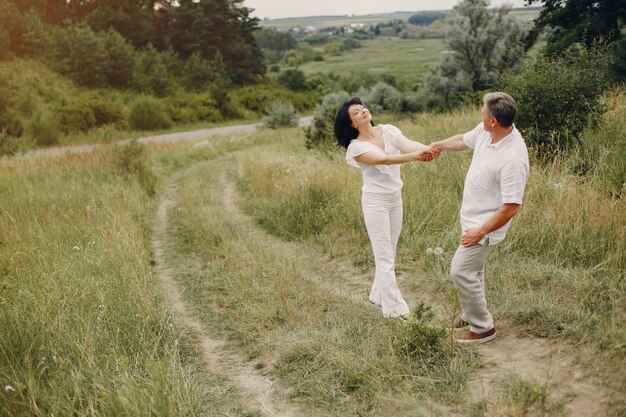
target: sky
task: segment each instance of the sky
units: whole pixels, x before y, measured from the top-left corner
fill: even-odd
[[[444,10],[448,10],[458,3],[458,0],[303,0],[243,0],[243,6],[254,9],[251,15],[260,19],[268,18],[273,19],[279,18],[313,16],[344,15],[361,15],[402,11]],[[524,6],[524,0],[491,0],[491,6],[500,6],[505,3],[518,7]]]

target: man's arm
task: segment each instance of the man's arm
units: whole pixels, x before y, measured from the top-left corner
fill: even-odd
[[[431,143],[430,145],[433,149],[442,150],[452,151],[456,152],[461,151],[468,149],[468,146],[464,143],[463,138],[464,134],[458,134],[447,139]]]
[[[465,230],[461,238],[461,244],[465,247],[469,247],[479,243],[482,238],[489,233],[499,229],[509,222],[512,219],[519,209],[520,205],[515,203],[504,203],[496,212],[492,217],[479,228],[470,228]]]

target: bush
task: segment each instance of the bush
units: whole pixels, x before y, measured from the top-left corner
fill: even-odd
[[[145,154],[145,146],[135,139],[127,144],[114,147],[113,153],[113,163],[118,173],[125,179],[129,179],[136,178],[142,188],[150,196],[155,195],[158,179],[154,173],[150,161]]]
[[[316,109],[312,125],[308,127],[304,128],[305,138],[305,145],[307,149],[316,148],[324,148],[335,147],[336,141],[333,130],[334,120],[336,114],[343,102],[351,97],[345,92],[339,92],[326,95]]]
[[[107,98],[98,96],[94,94],[81,97],[78,102],[78,103],[91,111],[94,117],[94,126],[101,126],[109,124],[126,124],[123,107],[120,103],[114,102]]]
[[[377,114],[385,111],[396,112],[400,112],[402,108],[402,94],[392,86],[381,81],[377,83],[370,89],[361,88],[357,94],[372,113]]]
[[[277,79],[279,83],[292,90],[297,91],[302,91],[307,89],[306,77],[302,71],[298,69],[288,69],[279,75]]]
[[[608,56],[602,47],[597,46],[589,50],[582,48],[571,48],[561,56],[552,58],[541,56],[534,62],[526,66],[520,74],[505,74],[500,89],[511,94],[517,103],[518,111],[516,118],[516,125],[522,133],[527,143],[537,150],[539,157],[551,159],[556,153],[567,150],[579,143],[579,136],[588,123],[596,119],[605,109],[600,102],[601,95],[608,85]]]
[[[139,130],[152,130],[166,128],[171,126],[171,122],[167,114],[166,114],[163,106],[159,100],[155,98],[147,96],[143,96],[138,99],[131,105],[129,119],[129,124],[132,129]]]
[[[301,92],[292,91],[282,86],[275,84],[258,84],[253,86],[242,87],[232,91],[233,100],[235,104],[249,110],[259,113],[264,113],[265,109],[273,102],[277,100],[288,101],[292,103],[298,112],[302,112],[313,108],[318,99],[318,93],[313,91]]]
[[[201,122],[218,122],[223,120],[223,116],[217,107],[217,103],[210,97],[205,94],[198,94],[188,93],[186,94],[179,94],[173,97],[169,97],[164,100],[167,113],[175,124],[183,124]]]
[[[20,137],[23,135],[24,129],[23,123],[21,119],[15,112],[12,108],[12,103],[2,103],[6,100],[6,96],[2,95],[0,98],[0,130],[5,132],[9,135],[15,137]]]
[[[0,157],[3,156],[8,155],[8,156],[23,152],[31,148],[32,144],[27,141],[26,139],[9,136],[6,132],[0,130]]]
[[[77,100],[76,101],[64,106],[55,107],[54,114],[59,122],[59,126],[63,132],[67,133],[78,132],[85,132],[96,126],[96,120],[93,110],[89,107]]]
[[[295,108],[291,102],[287,101],[277,100],[272,103],[266,110],[267,115],[264,121],[264,126],[268,128],[274,129],[282,127],[294,127],[298,125],[298,116]]]
[[[50,114],[45,114],[39,113],[32,118],[31,118],[27,126],[29,134],[35,141],[37,145],[41,145],[45,146],[58,144],[60,135],[60,129],[59,124],[56,118]]]
[[[446,342],[446,333],[445,329],[438,327],[434,327],[431,323],[434,317],[434,314],[430,306],[420,302],[415,308],[411,314],[405,325],[395,339],[395,347],[398,353],[404,356],[416,365],[427,369],[445,363],[450,357]]]

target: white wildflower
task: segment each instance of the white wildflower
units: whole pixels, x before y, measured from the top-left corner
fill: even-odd
[[[7,392],[14,392],[15,390],[15,388],[14,387],[10,385],[6,385],[4,389]]]
[[[74,245],[73,250],[79,251],[80,249],[80,247],[79,246],[75,246]]]
[[[442,247],[436,247],[433,251],[434,254],[437,255],[442,255],[444,251]]]
[[[430,248],[430,247],[426,249],[426,253],[430,255],[432,255],[434,252],[433,248]]]

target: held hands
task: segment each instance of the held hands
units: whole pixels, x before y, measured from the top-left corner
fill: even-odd
[[[440,155],[441,151],[441,150],[433,148],[431,145],[430,147],[429,147],[418,152],[417,152],[419,160],[425,162],[429,162],[435,159]]]

